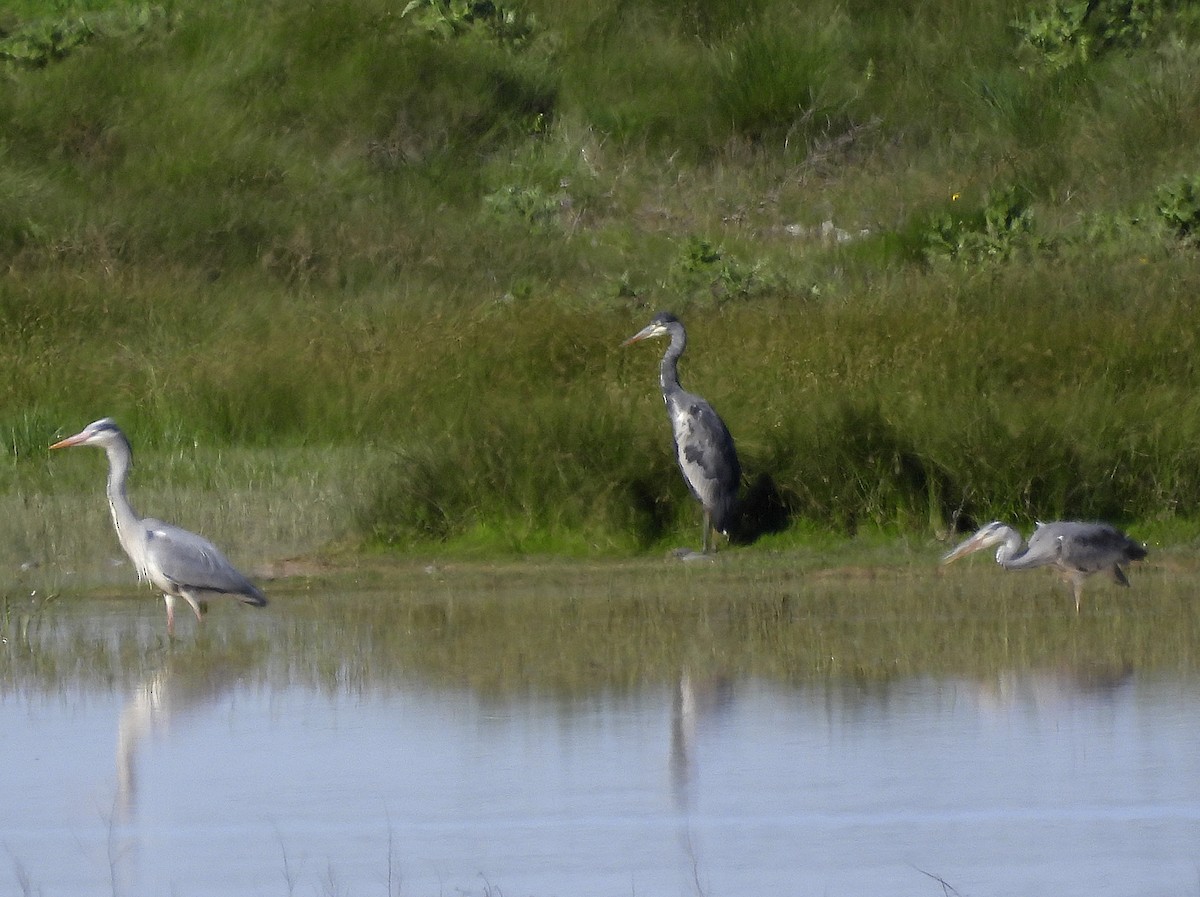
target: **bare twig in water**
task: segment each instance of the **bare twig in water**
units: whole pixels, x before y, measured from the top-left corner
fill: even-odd
[[[385,807],[385,814],[387,821],[387,893],[388,897],[399,897],[403,880],[402,874],[396,869],[394,841],[394,831],[389,813]]]
[[[113,897],[120,897],[119,875],[120,860],[129,849],[129,844],[122,848],[117,844],[116,821],[119,810],[119,794],[115,793],[112,806],[106,817],[107,829],[107,856],[109,867],[110,886]]]
[[[332,897],[337,897],[343,892],[339,883],[336,869],[331,861],[327,861],[326,876],[326,893]]]
[[[699,861],[692,840],[690,828],[686,831],[685,838],[685,848],[686,854],[690,862],[693,881],[697,897],[705,897],[704,889],[700,880],[699,871]]]
[[[955,897],[962,897],[959,891],[952,886],[943,878],[933,873],[928,872],[913,865],[914,869],[924,875],[934,880],[940,884],[943,890],[944,897],[951,897],[952,894]]]
[[[5,848],[12,863],[14,877],[15,877],[21,890],[22,897],[32,897],[34,892],[29,874],[23,863],[18,859],[6,845]]]
[[[282,834],[277,825],[275,825],[275,834],[280,847],[283,861],[283,875],[287,890],[287,894],[291,897],[295,892],[299,870],[293,871],[289,859],[286,847],[283,840]],[[301,859],[301,867],[303,864],[303,856]]]

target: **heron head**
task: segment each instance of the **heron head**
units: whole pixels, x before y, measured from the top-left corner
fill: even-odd
[[[970,537],[942,557],[941,564],[948,564],[966,555],[992,546],[1005,541],[1012,529],[998,520],[985,525]]]
[[[115,439],[122,436],[121,432],[114,421],[110,418],[103,418],[90,424],[78,433],[53,444],[49,449],[57,449],[67,447],[83,445],[95,445],[103,447]]]
[[[640,331],[622,343],[624,347],[645,339],[670,334],[673,325],[680,325],[678,318],[670,312],[663,311],[656,314],[648,325]]]

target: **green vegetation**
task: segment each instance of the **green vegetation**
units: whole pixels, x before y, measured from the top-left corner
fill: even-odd
[[[1134,567],[1129,590],[1096,580],[1076,616],[1069,590],[1049,572],[1007,573],[983,558],[943,574],[930,566],[923,545],[897,552],[890,546],[888,567],[857,565],[872,553],[858,549],[730,554],[719,564],[664,564],[658,559],[543,562],[362,563],[351,570],[312,570],[307,578],[271,589],[272,605],[261,613],[229,601],[214,604],[202,629],[187,618],[175,643],[166,641],[161,601],[122,588],[110,594],[70,592],[51,602],[11,598],[0,604],[0,634],[10,649],[0,653],[0,693],[90,690],[132,685],[169,666],[184,681],[221,678],[334,691],[385,688],[415,680],[493,694],[592,694],[675,682],[682,673],[793,683],[834,680],[876,682],[925,675],[986,681],[1014,671],[1056,671],[1073,675],[1119,672],[1188,677],[1200,669],[1200,616],[1195,611],[1196,565]]]
[[[418,551],[627,553],[695,541],[699,516],[672,466],[652,347],[618,348],[658,307],[674,310],[690,327],[682,380],[718,407],[738,441],[746,473],[747,519],[738,540],[776,546],[879,530],[925,538],[973,520],[1069,517],[1113,519],[1142,537],[1186,541],[1200,531],[1200,246],[1200,14],[1194,4],[1152,0],[921,3],[610,0],[593,3],[344,0],[315,4],[181,0],[16,0],[0,12],[0,484],[11,508],[0,551],[13,562],[63,546],[47,522],[104,527],[99,457],[45,459],[46,444],[104,414],[118,418],[139,453],[132,498],[138,509],[256,543],[250,555],[276,558],[340,540]],[[264,533],[249,521],[267,508],[274,517]]]

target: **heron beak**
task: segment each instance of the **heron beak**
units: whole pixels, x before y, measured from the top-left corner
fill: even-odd
[[[652,324],[647,326],[640,331],[623,342],[621,347],[625,347],[657,334],[659,331],[656,324]]]
[[[50,450],[58,449],[77,445],[83,442],[84,438],[84,434],[81,432],[57,442],[49,447]]]
[[[957,546],[942,557],[940,563],[944,565],[948,564],[968,554],[986,547],[985,539],[983,535],[977,533]]]

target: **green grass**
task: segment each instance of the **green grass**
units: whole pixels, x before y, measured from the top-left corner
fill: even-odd
[[[10,503],[41,507],[42,523],[10,522],[12,544],[73,515],[80,486],[59,457],[43,473],[44,445],[102,415],[116,416],[135,441],[143,494],[189,488],[186,475],[162,460],[192,450],[212,487],[169,508],[138,507],[243,539],[244,522],[205,516],[216,493],[250,495],[291,521],[249,553],[289,555],[336,537],[411,551],[629,553],[695,541],[699,515],[673,469],[652,347],[618,348],[660,306],[682,315],[692,338],[682,378],[722,412],[738,442],[752,498],[742,541],[807,541],[817,532],[925,534],[989,518],[1103,517],[1142,532],[1190,537],[1200,504],[1196,272],[1200,19],[1187,3],[1143,3],[1131,29],[1107,2],[1082,26],[1059,4],[946,0],[911,8],[862,3],[611,2],[584,6],[531,2],[468,15],[435,1],[401,12],[377,0],[319,5],[24,1],[0,15],[0,321],[7,347],[0,359],[0,482]],[[305,502],[316,492],[333,506],[304,534]]]
[[[1077,616],[1068,589],[1048,572],[1008,573],[984,558],[937,570],[937,547],[925,541],[900,545],[894,540],[726,557],[721,563],[682,565],[662,559],[588,562],[540,559],[517,562],[417,560],[330,566],[266,585],[272,603],[262,611],[216,602],[201,631],[187,618],[174,644],[166,643],[161,599],[126,588],[64,590],[50,601],[7,595],[2,630],[11,648],[0,654],[0,689],[90,687],[137,681],[170,661],[181,676],[202,678],[228,664],[250,680],[281,681],[322,689],[373,689],[416,679],[498,693],[590,694],[676,681],[682,671],[793,683],[845,679],[883,681],[925,675],[986,681],[1013,671],[1102,670],[1191,676],[1200,664],[1196,649],[1200,621],[1192,607],[1197,565],[1174,552],[1131,568],[1129,590],[1092,580]]]
[[[135,469],[130,485],[130,500],[140,515],[164,519],[202,533],[221,546],[235,563],[258,580],[286,568],[288,559],[334,554],[355,537],[342,496],[356,492],[364,458],[361,452],[285,448],[281,450],[216,449],[200,445],[171,451],[135,453]],[[89,448],[66,451],[10,467],[0,505],[0,588],[6,595],[23,594],[34,588],[43,595],[105,583],[148,600],[154,594],[137,582],[136,573],[122,553],[113,528],[104,492],[105,460],[101,451]]]

